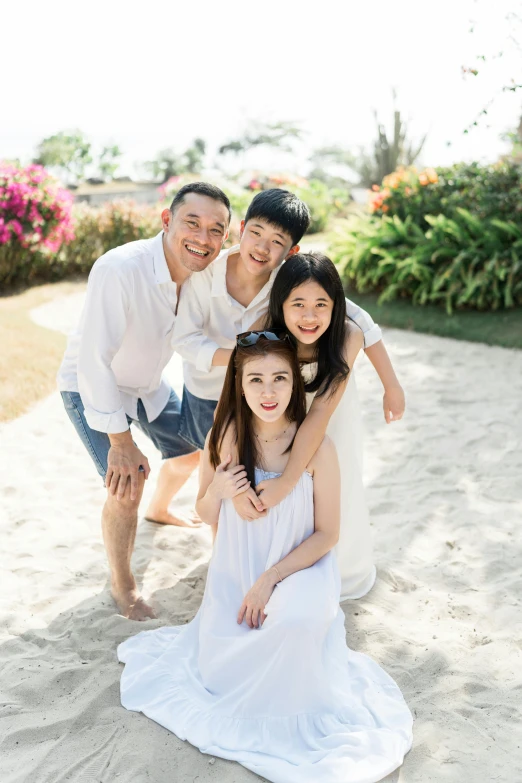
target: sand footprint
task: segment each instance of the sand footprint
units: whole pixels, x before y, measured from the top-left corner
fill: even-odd
[[[381,580],[388,584],[393,592],[411,592],[417,590],[417,585],[413,582],[391,571],[382,570],[384,571],[379,571],[379,576]]]

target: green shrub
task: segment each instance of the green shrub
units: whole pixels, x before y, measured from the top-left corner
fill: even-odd
[[[455,307],[493,310],[522,305],[522,213],[521,168],[513,163],[502,163],[495,166],[463,165],[417,173],[414,169],[398,171],[384,179],[382,188],[375,188],[370,203],[371,214],[353,218],[333,243],[333,258],[340,266],[346,282],[360,292],[377,291],[382,303],[399,297],[411,299],[415,304],[440,303],[451,313]]]
[[[370,202],[370,211],[376,215],[396,216],[404,220],[409,216],[421,227],[427,229],[429,224],[423,219],[425,215],[443,214],[449,217],[455,217],[457,208],[464,207],[477,217],[482,219],[495,218],[522,223],[522,167],[514,161],[502,161],[494,165],[486,166],[477,163],[465,164],[460,163],[449,167],[429,168],[419,172],[413,167],[401,169],[384,178],[382,187],[374,186]]]
[[[333,242],[332,258],[339,265],[347,283],[359,291],[379,291],[381,303],[399,297],[410,298],[415,304],[443,303],[449,313],[456,307],[471,307],[481,310],[506,308],[522,304],[522,228],[511,222],[496,220],[480,220],[464,208],[456,208],[455,218],[449,218],[443,215],[424,216],[429,228],[424,232],[409,215],[403,222],[398,216],[377,218],[364,216],[352,219],[346,232]]]
[[[73,210],[74,231],[75,237],[69,244],[62,246],[58,256],[61,277],[66,277],[76,273],[83,274],[88,273],[97,258],[109,250],[116,247],[135,240],[152,237],[161,230],[161,207],[157,205],[152,206],[138,205],[131,201],[122,201],[118,202],[109,202],[99,207],[92,207],[82,204],[76,205]]]
[[[108,203],[96,208],[81,204],[73,206],[72,220],[73,238],[53,253],[36,250],[29,251],[18,245],[10,244],[0,248],[0,269],[17,269],[17,275],[11,280],[18,285],[37,282],[53,282],[78,274],[87,274],[98,257],[110,249],[134,240],[152,237],[161,230],[161,206],[140,206],[128,201]]]
[[[324,183],[317,180],[310,180],[307,186],[295,188],[291,188],[301,200],[305,202],[309,208],[311,216],[311,222],[307,234],[315,234],[326,230],[332,218],[340,212],[345,203],[340,200],[340,193],[336,190],[331,189]]]

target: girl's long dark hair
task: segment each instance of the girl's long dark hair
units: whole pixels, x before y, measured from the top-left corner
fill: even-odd
[[[286,329],[283,310],[283,305],[295,288],[311,280],[319,284],[333,301],[333,308],[331,322],[327,330],[320,337],[316,344],[314,360],[318,363],[317,376],[305,385],[306,392],[316,392],[320,395],[334,393],[340,383],[346,379],[350,370],[344,355],[347,334],[346,323],[346,303],[341,279],[333,262],[325,255],[320,252],[295,254],[283,263],[275,279],[270,296],[266,328],[275,331]]]
[[[295,348],[291,340],[273,341],[261,337],[254,345],[246,347],[237,346],[233,351],[229,362],[222,392],[219,400],[209,441],[209,452],[211,465],[215,468],[222,462],[220,454],[224,437],[228,429],[232,426],[235,433],[239,463],[245,466],[248,478],[255,487],[255,467],[263,467],[261,454],[254,431],[253,414],[242,393],[243,366],[250,360],[269,355],[277,355],[287,361],[292,371],[292,394],[285,414],[289,422],[296,422],[298,428],[306,416],[306,401],[304,385]]]

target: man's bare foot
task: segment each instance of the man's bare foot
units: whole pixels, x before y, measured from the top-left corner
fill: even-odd
[[[147,521],[163,524],[191,528],[198,528],[202,526],[202,521],[195,511],[192,512],[188,515],[173,515],[166,511],[160,511],[149,508],[145,516]]]
[[[111,590],[111,594],[118,608],[120,614],[129,619],[139,621],[144,621],[148,619],[156,619],[156,615],[154,611],[144,600],[136,589],[119,590],[114,587]]]

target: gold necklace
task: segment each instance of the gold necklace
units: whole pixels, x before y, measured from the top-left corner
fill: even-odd
[[[288,425],[286,429],[280,434],[277,437],[270,440],[265,439],[260,437],[256,432],[255,435],[257,439],[258,437],[258,440],[262,440],[266,443],[271,443],[275,442],[285,435],[290,425]]]

